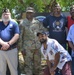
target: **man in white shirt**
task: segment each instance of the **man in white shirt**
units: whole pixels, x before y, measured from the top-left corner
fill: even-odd
[[[69,44],[70,48],[71,46],[72,52],[71,54],[72,58],[72,74],[74,75],[74,23],[70,28],[67,36],[67,40]]]
[[[47,34],[44,32],[38,32],[37,34],[38,38],[42,45],[41,48],[41,52],[46,60],[47,61],[48,71],[44,71],[44,75],[54,75],[55,73],[55,71],[57,68],[61,70],[62,74],[63,75],[72,75],[71,72],[71,59],[72,61],[71,57],[67,51],[54,39],[52,39],[48,38]]]

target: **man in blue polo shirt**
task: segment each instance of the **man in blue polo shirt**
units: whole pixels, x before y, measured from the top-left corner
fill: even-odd
[[[17,53],[18,51],[16,45],[17,45],[17,41],[19,37],[19,29],[18,24],[11,20],[11,14],[9,10],[10,9],[5,8],[2,13],[2,21],[0,23],[0,75],[6,75],[6,69],[7,63],[11,73],[11,75],[18,75],[17,68],[18,62]]]

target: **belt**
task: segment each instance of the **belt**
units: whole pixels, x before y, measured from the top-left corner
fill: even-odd
[[[5,51],[11,50],[17,47],[11,47],[9,48]]]
[[[17,47],[15,46],[9,48],[6,50],[2,50],[4,51],[8,51],[13,49]],[[1,51],[1,47],[0,49]]]

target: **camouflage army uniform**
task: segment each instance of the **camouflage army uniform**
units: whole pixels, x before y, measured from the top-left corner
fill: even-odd
[[[36,37],[36,33],[40,31],[44,31],[45,30],[43,26],[42,26],[38,20],[34,19],[33,19],[31,23],[29,20],[25,19],[21,22],[20,26],[21,25],[20,29],[21,27],[20,41],[20,45],[22,49],[20,50],[25,50],[26,52],[26,56],[24,56],[25,64],[25,71],[26,75],[39,75],[39,74],[41,67],[41,59],[40,46],[41,45],[39,41],[38,40],[37,35]]]

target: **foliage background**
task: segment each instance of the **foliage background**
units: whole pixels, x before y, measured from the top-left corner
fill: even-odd
[[[49,12],[53,9],[52,8],[57,1],[61,6],[62,7],[62,11],[64,11],[68,12],[70,7],[70,6],[74,4],[74,0],[0,0],[0,19],[1,17],[3,8],[9,8],[11,12],[12,16],[12,18],[19,19],[21,16],[24,11],[25,13],[26,8],[29,6],[30,6],[34,7],[35,11],[41,13],[45,12]],[[20,67],[21,73],[24,73],[24,65],[23,67],[24,63],[24,62],[22,58],[22,54],[19,54],[20,58],[19,57]]]
[[[74,0],[0,0],[0,16],[1,18],[2,9],[6,7],[9,8],[12,14],[13,19],[14,18],[17,18],[18,19],[21,15],[24,11],[25,12],[26,7],[30,6],[34,7],[36,12],[49,12],[50,11],[52,6],[57,2],[61,5],[62,9],[62,11],[69,11],[70,6],[74,4]]]

